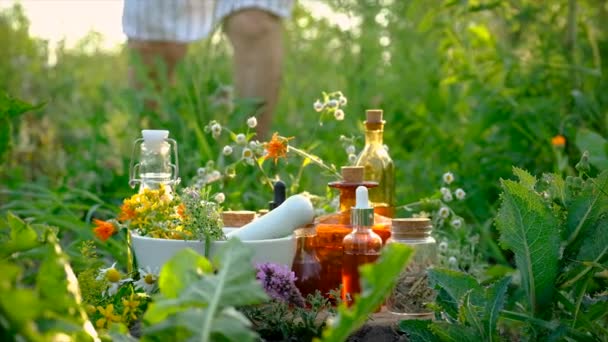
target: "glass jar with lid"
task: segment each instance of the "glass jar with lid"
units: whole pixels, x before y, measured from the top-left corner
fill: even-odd
[[[427,218],[398,218],[392,220],[392,236],[386,243],[400,243],[414,248],[414,253],[410,261],[401,272],[395,287],[386,301],[386,307],[389,312],[401,315],[421,318],[432,317],[432,312],[426,305],[435,299],[435,293],[429,286],[427,270],[437,262],[437,248],[435,239],[431,235],[432,228],[431,221]]]

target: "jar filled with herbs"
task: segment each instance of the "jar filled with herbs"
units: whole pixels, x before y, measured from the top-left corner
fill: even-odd
[[[389,312],[401,315],[421,318],[432,317],[432,311],[427,308],[427,304],[434,300],[435,293],[429,286],[427,269],[436,263],[437,255],[436,241],[431,235],[432,226],[429,218],[400,218],[392,220],[392,236],[386,243],[400,243],[414,248],[414,254],[411,260],[400,274],[395,287],[386,301],[386,307]]]

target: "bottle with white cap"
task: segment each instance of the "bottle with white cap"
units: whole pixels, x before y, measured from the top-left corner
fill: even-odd
[[[139,193],[146,189],[157,189],[163,184],[168,194],[172,194],[175,187],[180,181],[178,174],[179,170],[178,165],[178,157],[177,144],[175,140],[169,138],[169,131],[165,130],[142,130],[142,138],[135,140],[130,164],[129,175],[130,175],[129,186],[134,187],[139,184]]]
[[[371,229],[374,224],[374,208],[369,204],[368,195],[368,189],[364,186],[359,186],[356,190],[356,205],[351,210],[351,224],[353,228],[351,233],[345,236],[343,240],[342,277],[342,299],[349,305],[353,303],[353,296],[361,292],[359,268],[362,265],[375,262],[380,256],[382,245],[382,238]]]

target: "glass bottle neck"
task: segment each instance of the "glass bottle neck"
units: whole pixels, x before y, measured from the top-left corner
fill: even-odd
[[[365,141],[366,145],[382,144],[383,142],[383,130],[366,130],[365,135]]]

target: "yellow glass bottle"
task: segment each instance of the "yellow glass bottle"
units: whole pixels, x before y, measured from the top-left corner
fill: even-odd
[[[385,122],[383,119],[383,111],[378,109],[371,109],[366,111],[365,132],[365,146],[357,158],[356,165],[364,167],[364,179],[367,181],[373,181],[378,182],[378,187],[369,190],[369,194],[370,200],[374,206],[375,212],[387,217],[394,217],[395,205],[395,170],[394,163],[383,143],[383,131]]]

